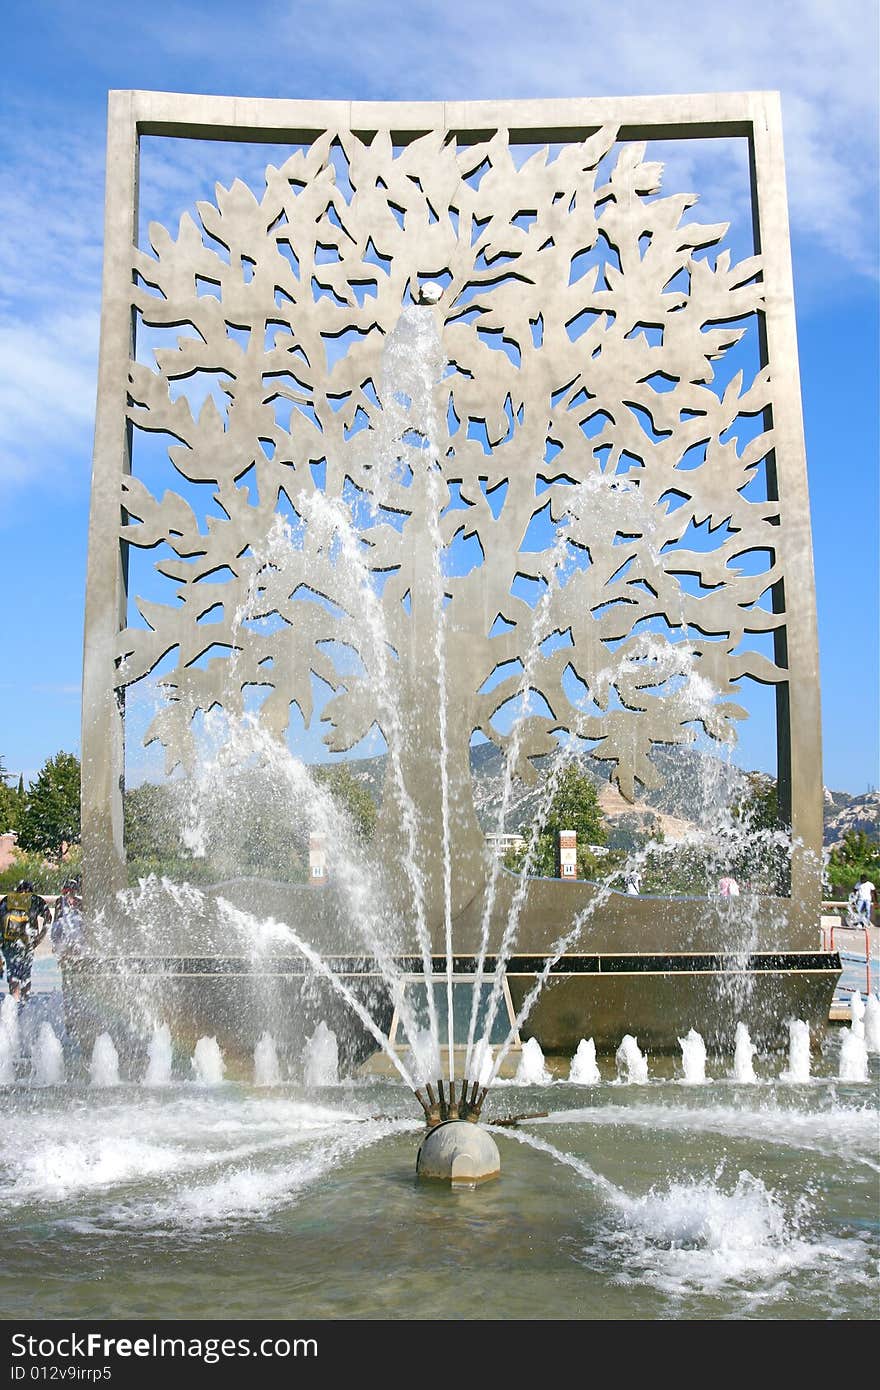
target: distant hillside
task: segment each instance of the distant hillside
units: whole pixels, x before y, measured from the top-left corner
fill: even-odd
[[[880,792],[873,791],[857,796],[842,792],[834,792],[826,789],[824,809],[824,837],[826,846],[832,847],[841,842],[847,831],[862,831],[875,838],[880,838]]]
[[[655,790],[644,790],[638,800],[630,805],[609,780],[610,765],[587,759],[584,767],[596,783],[602,809],[610,824],[612,841],[626,847],[635,837],[659,826],[668,840],[680,839],[697,824],[692,818],[699,808],[718,801],[730,803],[744,788],[749,774],[727,762],[691,748],[658,747],[652,756],[663,784]],[[825,789],[824,840],[828,848],[838,843],[847,830],[861,830],[880,839],[880,791],[857,795]],[[475,782],[478,819],[487,833],[496,829],[503,790],[503,762],[500,750],[488,742],[471,748],[471,765]],[[538,804],[540,787],[525,788],[520,784],[515,787],[507,818],[507,831],[523,830],[531,824]],[[378,802],[381,798],[385,764],[384,755],[351,764],[351,771]],[[534,760],[538,773],[549,764],[548,757]]]
[[[694,809],[719,794],[728,800],[745,783],[745,776],[737,769],[688,749],[662,750],[654,759],[664,784],[653,791],[647,791],[634,803],[627,802],[609,778],[610,764],[587,759],[584,766],[596,785],[602,810],[610,824],[612,844],[628,848],[636,838],[659,829],[670,839],[681,839],[694,826],[690,816]],[[503,761],[500,751],[492,744],[482,744],[472,750],[471,761],[477,788],[477,810],[483,828],[488,831],[496,829],[503,788]],[[531,825],[540,797],[540,785],[530,788],[516,787],[505,827],[510,831],[521,830]],[[539,773],[549,765],[549,758],[537,758],[534,765]]]

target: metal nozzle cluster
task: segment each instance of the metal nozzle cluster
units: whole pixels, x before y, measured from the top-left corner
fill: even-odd
[[[448,1098],[445,1091],[443,1079],[438,1079],[436,1095],[430,1082],[425,1085],[426,1096],[420,1089],[415,1089],[414,1093],[424,1112],[427,1128],[431,1129],[442,1123],[452,1120],[464,1120],[474,1124],[479,1121],[482,1106],[488,1091],[488,1087],[481,1087],[478,1081],[471,1083],[466,1079],[461,1083],[460,1094],[456,1098],[456,1083],[450,1080]]]

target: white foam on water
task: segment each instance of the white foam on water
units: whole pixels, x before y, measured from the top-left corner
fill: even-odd
[[[49,1022],[42,1021],[32,1053],[32,1084],[39,1087],[63,1085],[65,1081],[65,1067],[63,1047]]]
[[[274,1040],[271,1034],[267,1030],[261,1036],[254,1048],[254,1085],[261,1087],[273,1087],[281,1083],[281,1071]]]
[[[744,1169],[731,1186],[722,1173],[652,1188],[645,1196],[625,1198],[618,1211],[623,1223],[599,1233],[597,1241],[583,1252],[591,1262],[603,1257],[612,1259],[619,1270],[614,1280],[619,1284],[648,1285],[671,1296],[699,1293],[707,1296],[739,1286],[753,1302],[782,1296],[787,1284],[810,1270],[821,1271],[831,1262],[863,1263],[867,1254],[863,1241],[809,1233],[811,1212],[803,1195],[793,1203]]]
[[[38,1196],[50,1201],[65,1200],[71,1196],[97,1190],[106,1190],[118,1185],[171,1172],[179,1168],[181,1160],[175,1158],[169,1146],[150,1143],[147,1139],[113,1136],[86,1144],[76,1140],[47,1144],[32,1153],[21,1163],[15,1187],[18,1199]]]
[[[343,1132],[316,1138],[304,1149],[286,1157],[282,1162],[239,1165],[209,1181],[193,1185],[177,1184],[170,1195],[123,1202],[102,1214],[102,1226],[136,1228],[143,1234],[165,1238],[169,1226],[197,1233],[244,1220],[260,1220],[287,1205],[365,1148],[378,1142],[397,1130],[413,1128],[412,1122],[375,1121],[345,1126]]]
[[[171,1083],[173,1054],[170,1027],[166,1024],[155,1026],[148,1050],[148,1064],[142,1083],[147,1086],[165,1086]]]
[[[880,998],[877,994],[873,993],[868,996],[865,1006],[864,1023],[864,1034],[866,1046],[869,1053],[875,1054],[880,1053]]]
[[[601,1076],[596,1057],[596,1048],[594,1039],[580,1039],[578,1047],[572,1059],[568,1079],[572,1084],[587,1085],[593,1085],[601,1083]]]
[[[175,1184],[182,1175],[245,1163],[268,1166],[277,1161],[278,1155],[358,1127],[352,1113],[294,1103],[259,1104],[240,1097],[227,1107],[220,1099],[220,1092],[202,1102],[191,1086],[182,1084],[166,1104],[148,1101],[142,1092],[140,1103],[71,1106],[62,1113],[33,1111],[27,1125],[0,1133],[0,1155],[7,1194],[21,1200],[51,1203],[143,1183]]]
[[[756,1046],[752,1043],[747,1026],[741,1020],[736,1025],[733,1077],[738,1083],[749,1084],[757,1081],[753,1060],[757,1050]]]
[[[643,1083],[648,1081],[648,1067],[647,1058],[638,1047],[637,1038],[628,1034],[623,1037],[615,1055],[619,1082],[632,1083]]]
[[[805,1021],[792,1019],[789,1022],[789,1044],[788,1067],[780,1073],[780,1080],[789,1083],[801,1083],[809,1081],[811,1067],[809,1026]]]
[[[519,1085],[540,1085],[547,1084],[552,1081],[552,1077],[546,1067],[543,1052],[537,1039],[533,1038],[526,1041],[523,1046],[514,1082]]]
[[[118,1055],[110,1034],[105,1032],[99,1035],[95,1041],[88,1069],[92,1086],[100,1088],[116,1087],[120,1084]]]
[[[221,1050],[215,1037],[202,1036],[197,1042],[191,1064],[197,1082],[204,1085],[218,1085],[223,1082],[226,1069]]]
[[[706,1084],[706,1049],[703,1037],[692,1027],[685,1038],[678,1039],[681,1050],[685,1084],[697,1085]]]
[[[841,1037],[839,1063],[839,1080],[851,1082],[868,1082],[868,1052],[864,1036],[856,1031],[855,1022],[852,1028],[844,1031]]]
[[[305,1084],[309,1089],[339,1085],[338,1068],[339,1064],[338,1045],[335,1034],[322,1019],[305,1045],[303,1058]]]

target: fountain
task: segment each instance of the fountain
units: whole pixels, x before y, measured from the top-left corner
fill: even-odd
[[[733,1076],[736,1081],[742,1083],[754,1083],[757,1079],[754,1067],[754,1057],[757,1050],[751,1040],[747,1026],[741,1020],[736,1027]]]
[[[596,1058],[595,1041],[591,1038],[580,1041],[571,1063],[568,1080],[574,1084],[585,1085],[593,1085],[601,1083],[601,1076]]]
[[[0,1084],[8,1085],[15,1081],[16,1073],[16,1064],[19,1058],[20,1041],[18,1015],[19,1011],[13,998],[7,994],[0,1005]]]
[[[338,1046],[336,1037],[322,1020],[307,1042],[304,1057],[304,1078],[306,1086],[310,1088],[337,1085],[339,1080],[338,1069],[339,1065]]]
[[[43,1021],[40,1025],[38,1036],[32,1055],[32,1084],[39,1087],[59,1086],[64,1084],[66,1077],[66,1069],[62,1044],[48,1021]]]
[[[851,1032],[858,1037],[865,1038],[865,1023],[866,1005],[860,993],[857,989],[852,994],[850,999],[849,1010],[851,1022]]]
[[[682,1061],[685,1083],[695,1085],[706,1083],[706,1048],[702,1037],[695,1029],[691,1029],[685,1038],[679,1039],[682,1055]]]
[[[810,1032],[808,1024],[803,1020],[791,1019],[789,1023],[789,1041],[788,1066],[781,1074],[781,1080],[793,1083],[809,1082],[811,1073]]]
[[[788,1080],[809,1079],[809,1029],[824,1030],[840,959],[817,949],[821,813],[813,591],[790,295],[771,110],[749,98],[692,105],[683,134],[751,134],[759,250],[691,214],[693,195],[667,191],[643,141],[665,135],[680,116],[650,104],[614,118],[584,102],[527,111],[486,107],[476,127],[434,128],[439,115],[374,108],[340,127],[336,108],[304,104],[293,128],[273,104],[221,105],[134,94],[113,99],[106,284],[90,546],[83,709],[83,832],[86,902],[83,950],[62,962],[67,1020],[95,1087],[115,1086],[122,1066],[163,1093],[139,1098],[162,1115],[175,1109],[172,1037],[191,1062],[186,1101],[198,1129],[211,1105],[228,1122],[236,1084],[257,1089],[208,1182],[180,1210],[195,1223],[297,1190],[323,1159],[270,1166],[256,1198],[241,1130],[261,1138],[301,1057],[307,1109],[283,1112],[298,1137],[327,1125],[324,1091],[344,1080],[382,1089],[383,1115],[348,1115],[326,1147],[335,1163],[375,1136],[394,1142],[401,1096],[418,1103],[418,1175],[466,1187],[500,1173],[494,1094],[505,1083],[547,1091],[561,1058],[575,1087],[598,1085],[597,1053],[615,1057],[621,1088],[602,1087],[598,1106],[638,1115],[640,1084],[663,1077],[678,1044],[686,1081],[710,1093],[705,1049],[734,1054],[736,1080],[754,1081],[754,1047],[780,1050],[791,1022]],[[649,803],[674,776],[686,777],[692,828],[680,842],[649,835],[604,872],[599,845],[587,870],[560,828],[558,876],[540,872],[543,828],[572,768],[591,771],[630,806]],[[138,230],[135,142],[191,134],[291,140],[281,158]],[[728,758],[757,687],[777,705],[778,807],[765,824],[736,811],[742,778]],[[618,1186],[525,1130],[541,1113],[505,1119],[524,1153],[548,1155],[631,1218]],[[134,729],[165,764],[138,787]],[[0,1081],[14,1081],[18,1050],[0,1017]],[[516,831],[522,857],[515,872],[488,848]],[[373,840],[358,819],[355,786],[376,807]],[[129,1172],[125,1135],[105,1171]],[[744,891],[719,896],[734,868]]]
[[[539,1085],[546,1084],[551,1078],[545,1064],[545,1058],[537,1039],[531,1038],[524,1044],[515,1078],[518,1084],[525,1085]]]
[[[648,1065],[646,1056],[639,1049],[637,1039],[633,1035],[627,1034],[623,1038],[615,1056],[619,1079],[628,1083],[643,1083],[648,1081]]]
[[[864,1036],[853,1027],[842,1032],[839,1062],[839,1077],[842,1081],[867,1082],[869,1078],[867,1049]]]
[[[430,1126],[417,1154],[417,1171],[421,1179],[438,1180],[457,1185],[471,1186],[498,1176],[500,1172],[500,1157],[496,1143],[487,1130],[467,1121],[451,1118],[446,1121]]]
[[[203,1037],[197,1040],[191,1064],[197,1082],[206,1086],[216,1086],[223,1082],[226,1069],[221,1050],[215,1037]]]
[[[117,1050],[109,1033],[102,1033],[96,1038],[88,1068],[92,1086],[100,1088],[116,1087],[120,1084],[119,1065]]]
[[[95,460],[83,704],[84,943],[62,963],[66,1032],[49,999],[0,1009],[4,1250],[11,1316],[104,1318],[110,1286],[118,1316],[192,1318],[218,1314],[216,1268],[236,1317],[484,1318],[765,1318],[874,1316],[875,1075],[880,1003],[872,996],[835,1048],[822,1046],[839,960],[817,949],[821,811],[811,565],[781,178],[771,159],[778,118],[766,96],[688,98],[686,135],[749,137],[761,252],[696,212],[641,142],[674,131],[682,113],[663,104],[569,103],[456,107],[458,126],[441,130],[439,108],[332,107],[113,93],[105,303]],[[599,773],[616,800],[658,812],[675,777],[692,826],[682,840],[645,834],[614,859],[566,842],[549,877],[540,832],[571,768]],[[778,706],[779,814],[747,821],[735,812],[742,778],[728,756],[759,692]],[[151,141],[243,135],[187,211],[149,208]],[[250,140],[284,137],[288,147],[245,168]],[[34,1255],[34,1230],[51,1236],[51,1281]],[[145,174],[143,234],[135,217],[137,152]],[[517,872],[487,845],[518,839]],[[615,1059],[619,1084],[601,1085],[599,1058]],[[716,886],[733,869],[742,893],[722,900]]]
[[[173,1050],[170,1029],[167,1024],[155,1025],[148,1049],[148,1064],[142,1083],[147,1086],[164,1086],[170,1084],[172,1075]]]
[[[254,1071],[253,1078],[255,1086],[277,1086],[281,1080],[281,1071],[274,1040],[269,1032],[263,1032],[254,1050]]]

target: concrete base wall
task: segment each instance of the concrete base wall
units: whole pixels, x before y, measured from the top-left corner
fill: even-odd
[[[712,1050],[733,1051],[736,1022],[745,1022],[755,1043],[764,1048],[787,1046],[789,1018],[805,1019],[815,1037],[824,1032],[841,963],[836,955],[811,954],[723,959],[718,956],[565,956],[557,964],[521,1030],[523,1039],[536,1038],[545,1054],[572,1055],[581,1039],[593,1037],[600,1052],[614,1052],[626,1032],[636,1036],[642,1048],[677,1053],[679,1038],[695,1027]],[[302,962],[291,958],[203,957],[80,958],[63,966],[67,1028],[85,1054],[99,1032],[110,1031],[119,1052],[137,1067],[157,1022],[168,1023],[177,1050],[189,1057],[200,1035],[217,1037],[232,1074],[246,1079],[252,1074],[254,1045],[267,1030],[295,1075],[306,1041],[322,1019],[338,1035],[341,1073],[351,1072],[380,1046],[348,1002],[326,981],[304,974]],[[363,961],[332,957],[327,963],[386,1036],[391,1023],[392,1001],[385,979]],[[516,1012],[534,986],[544,961],[519,955],[510,959],[507,976]],[[421,961],[403,957],[399,964],[403,973],[421,973]],[[456,957],[456,974],[472,973],[473,958]],[[437,958],[433,967],[442,978],[443,962]]]

